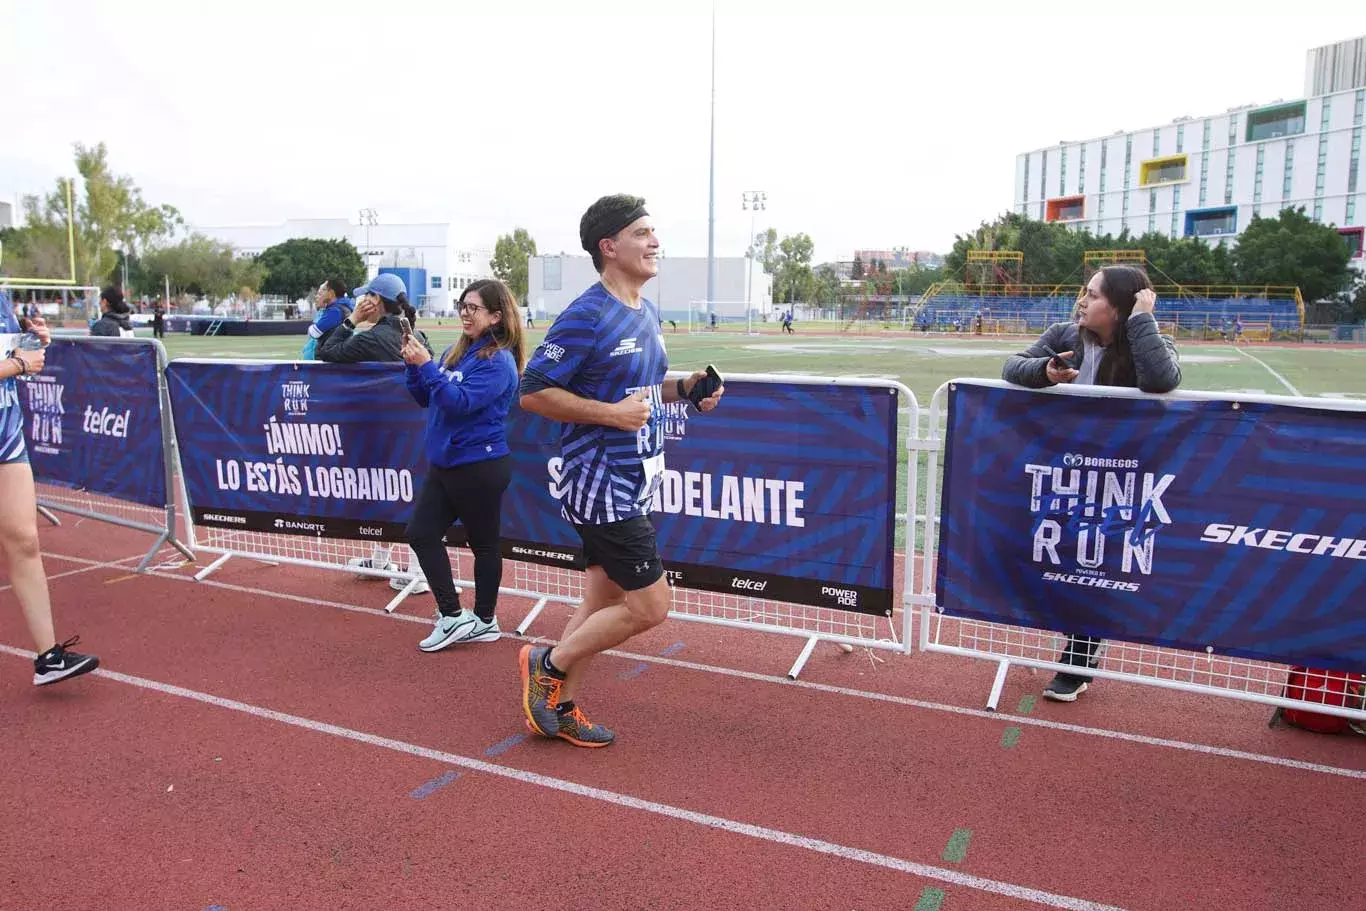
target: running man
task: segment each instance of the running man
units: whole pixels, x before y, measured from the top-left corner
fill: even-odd
[[[659,243],[642,198],[616,194],[598,199],[581,218],[580,239],[602,278],[560,313],[525,369],[520,387],[522,409],[562,422],[563,479],[559,489],[562,512],[581,537],[587,565],[583,600],[554,649],[525,646],[519,656],[523,709],[532,731],[585,747],[605,747],[614,741],[613,731],[589,721],[574,699],[590,658],[664,622],[671,598],[648,511],[664,471],[663,403],[685,400],[705,371],[666,385],[667,357],[655,304],[641,297],[641,289],[656,274]],[[698,404],[702,412],[714,410],[724,392],[723,386]]]

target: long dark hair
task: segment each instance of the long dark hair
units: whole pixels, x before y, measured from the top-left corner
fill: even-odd
[[[479,295],[484,307],[491,313],[502,313],[502,320],[491,327],[486,334],[491,337],[492,343],[481,351],[480,357],[491,358],[497,350],[509,350],[513,356],[519,376],[525,364],[525,348],[521,315],[515,296],[504,282],[492,279],[476,280],[465,288],[458,299],[461,303],[469,293],[473,292]],[[464,333],[446,358],[444,366],[453,367],[464,356],[472,342]]]
[[[1118,314],[1118,322],[1113,336],[1096,373],[1096,385],[1133,387],[1137,386],[1137,373],[1127,333],[1127,323],[1140,291],[1153,288],[1147,275],[1140,269],[1126,265],[1114,265],[1101,269],[1101,292]],[[1082,329],[1082,336],[1092,344],[1100,346],[1099,338],[1088,329]]]

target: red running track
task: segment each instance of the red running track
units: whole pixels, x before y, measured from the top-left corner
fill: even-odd
[[[673,623],[596,662],[586,707],[619,730],[619,743],[598,752],[526,738],[517,706],[514,639],[431,655],[416,651],[426,618],[378,613],[390,590],[339,575],[232,561],[207,584],[51,558],[61,630],[78,630],[111,672],[41,690],[31,688],[20,624],[7,622],[0,637],[0,710],[6,730],[0,770],[0,907],[207,908],[805,908],[902,909],[1359,907],[1366,742],[1266,728],[1263,708],[1107,683],[1073,706],[1038,705],[1028,714],[977,712],[991,678],[990,666],[941,656],[879,656],[819,649],[798,685],[782,681],[796,640]],[[107,562],[136,553],[138,536],[45,529],[47,552]],[[1013,671],[1001,705],[1009,709],[1044,680]],[[510,601],[500,611],[509,630],[529,606]],[[533,632],[554,633],[563,614],[543,618]],[[404,604],[414,614],[431,610],[427,595]],[[6,617],[17,615],[12,593],[2,593]]]

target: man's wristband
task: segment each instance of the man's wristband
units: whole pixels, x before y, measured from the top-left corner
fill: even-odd
[[[349,316],[342,321],[341,326],[351,330],[355,330],[355,325]]]
[[[29,372],[27,364],[23,359],[16,355],[11,355],[9,359],[16,363],[20,371],[19,376],[28,375]]]

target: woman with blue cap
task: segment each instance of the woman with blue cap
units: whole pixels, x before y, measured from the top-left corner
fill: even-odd
[[[354,311],[324,341],[317,354],[320,360],[334,363],[403,362],[402,350],[405,336],[412,333],[431,352],[424,335],[412,330],[413,311],[409,303],[404,282],[396,275],[383,272],[351,294],[356,301]],[[357,332],[360,326],[368,326],[367,331]]]

